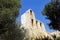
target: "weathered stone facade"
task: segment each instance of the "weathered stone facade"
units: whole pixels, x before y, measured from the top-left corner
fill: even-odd
[[[35,19],[35,17],[34,12],[30,9],[26,11],[21,17],[21,27],[19,28],[24,29],[25,33],[25,38],[24,36],[23,40],[35,40],[37,37],[37,39],[46,38],[44,37],[48,38],[47,37],[52,40],[54,40],[53,37],[54,33],[47,33],[46,31],[43,23]],[[57,34],[57,33],[56,32],[56,34]],[[59,33],[59,35],[60,35],[60,34]]]

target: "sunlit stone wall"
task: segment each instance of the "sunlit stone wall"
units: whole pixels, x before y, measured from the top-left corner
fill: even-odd
[[[30,9],[26,11],[21,17],[21,26],[22,24],[21,28],[27,29],[29,31],[27,32],[30,37],[38,37],[43,35],[44,37],[46,34],[47,37],[47,34],[43,23],[35,19],[35,17],[34,12]],[[45,34],[45,35],[43,34],[44,32]],[[39,36],[39,34],[40,34],[40,35]]]
[[[58,37],[60,36],[60,32],[59,31],[51,33],[46,32],[43,22],[40,21],[36,19],[33,11],[31,10],[33,9],[31,9],[27,10],[23,15],[22,13],[21,20],[21,27],[19,28],[24,29],[22,31],[24,35],[25,33],[23,40],[35,40],[36,38],[39,39],[43,38],[47,38],[51,40],[54,40],[54,36],[53,38],[54,34],[57,38]]]

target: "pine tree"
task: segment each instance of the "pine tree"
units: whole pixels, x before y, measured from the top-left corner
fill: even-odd
[[[51,2],[49,2],[49,3],[45,5],[45,7],[43,11],[43,15],[48,16],[46,18],[50,20],[50,25],[49,23],[50,28],[57,30],[59,30],[60,32],[60,0],[51,0]]]

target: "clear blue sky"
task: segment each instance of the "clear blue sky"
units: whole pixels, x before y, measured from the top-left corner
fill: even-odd
[[[21,0],[21,3],[22,7],[19,11],[20,13],[18,19],[19,22],[20,20],[20,18],[22,14],[26,11],[31,8],[34,12],[35,14],[36,19],[37,19],[43,22],[47,31],[50,32],[54,31],[52,30],[50,30],[48,25],[47,25],[49,22],[49,20],[45,19],[45,18],[42,14],[41,12],[44,8],[45,5],[51,1],[49,0]]]

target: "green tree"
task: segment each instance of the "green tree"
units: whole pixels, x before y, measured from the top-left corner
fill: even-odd
[[[51,0],[51,2],[49,2],[49,3],[45,5],[45,7],[43,11],[43,15],[48,16],[46,18],[50,20],[50,25],[49,23],[50,28],[57,30],[59,30],[60,32],[60,0]]]
[[[13,37],[15,38],[17,34],[18,31],[18,27],[17,27],[16,18],[18,17],[19,14],[19,10],[21,8],[21,5],[20,5],[20,0],[0,0],[0,35],[2,35],[2,34],[6,34],[7,31],[7,40],[9,39],[9,40],[13,40]],[[15,34],[16,34],[16,35]],[[10,38],[10,39],[9,38]]]

